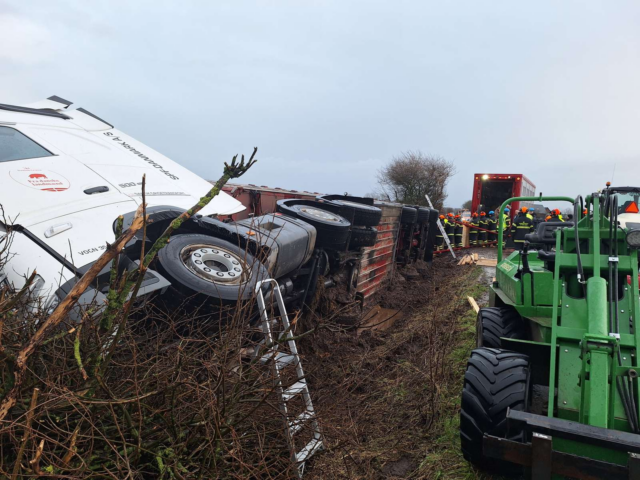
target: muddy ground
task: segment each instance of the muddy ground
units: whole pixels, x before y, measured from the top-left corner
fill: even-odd
[[[475,315],[466,298],[472,295],[481,306],[486,303],[487,286],[493,277],[493,267],[460,266],[448,255],[440,255],[432,265],[417,269],[424,274],[407,281],[400,270],[379,297],[379,306],[400,311],[394,324],[386,330],[361,328],[329,322],[315,335],[302,339],[300,346],[327,448],[308,463],[305,475],[306,479],[370,479],[395,478],[432,479],[481,478],[464,460],[459,452],[458,425],[459,399],[466,359],[475,344]],[[488,249],[478,249],[480,254],[489,257]]]

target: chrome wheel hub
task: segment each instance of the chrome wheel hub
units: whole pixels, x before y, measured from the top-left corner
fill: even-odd
[[[191,245],[184,248],[181,253],[181,258],[182,262],[188,269],[201,278],[214,283],[235,284],[242,283],[246,278],[249,272],[242,258],[231,252],[219,247],[208,245]]]

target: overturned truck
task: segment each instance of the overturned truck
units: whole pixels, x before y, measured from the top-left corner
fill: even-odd
[[[142,176],[146,176],[145,198],[150,222],[145,232],[139,231],[120,255],[119,269],[135,269],[143,248],[146,252],[171,221],[200,200],[211,188],[211,184],[158,152],[116,129],[113,125],[82,108],[72,109],[70,102],[54,95],[43,101],[24,106],[0,104],[0,174],[3,178],[0,202],[4,209],[0,235],[11,233],[11,254],[6,260],[0,279],[19,290],[33,271],[38,271],[31,293],[48,309],[54,308],[98,258],[115,235],[117,218],[122,216],[125,230],[132,222],[135,211],[142,201]],[[395,205],[374,205],[373,199],[332,195],[281,196],[266,210],[244,215],[245,205],[222,191],[200,213],[183,224],[147,271],[137,296],[144,297],[160,293],[168,303],[183,304],[190,301],[230,304],[252,297],[256,284],[267,277],[278,278],[285,301],[302,305],[314,294],[318,277],[341,271],[354,295],[358,289],[361,300],[371,295],[388,275],[395,256],[404,261],[425,255],[428,211]],[[109,287],[109,269],[107,265],[79,303],[103,302]]]

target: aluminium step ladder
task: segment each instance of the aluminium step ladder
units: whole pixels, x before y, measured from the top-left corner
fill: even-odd
[[[257,283],[255,290],[264,337],[263,348],[256,349],[256,355],[260,356],[260,363],[265,364],[270,364],[274,372],[276,391],[279,397],[281,411],[284,417],[286,433],[291,452],[291,458],[298,468],[298,477],[302,477],[305,463],[309,458],[323,448],[323,440],[317,420],[301,361],[291,328],[283,298],[278,284],[275,279],[267,279]],[[263,286],[271,285],[271,300],[276,299],[278,316],[270,317],[263,292]],[[295,437],[303,431],[312,435],[311,439],[297,452],[296,447]],[[286,368],[295,367],[294,383],[285,387],[283,380]],[[295,414],[290,413],[293,409],[290,404],[295,399],[303,399],[302,412]]]
[[[436,222],[445,242],[446,242],[448,248],[453,258],[455,259],[457,258],[454,251],[453,252],[453,247],[450,242],[449,237],[444,228],[439,218],[438,218]],[[428,195],[429,194],[425,194],[425,197],[428,202],[429,205],[432,210],[435,210],[433,205]]]

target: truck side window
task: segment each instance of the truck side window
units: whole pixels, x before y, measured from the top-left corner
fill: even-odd
[[[14,128],[0,126],[0,163],[17,160],[52,156],[53,154]]]

